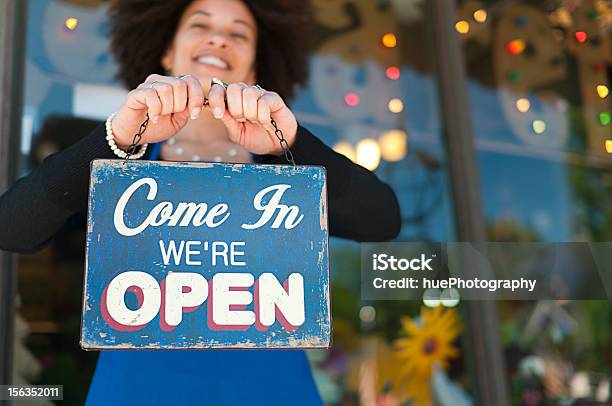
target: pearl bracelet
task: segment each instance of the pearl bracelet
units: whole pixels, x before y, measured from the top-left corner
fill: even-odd
[[[114,154],[120,158],[124,159],[139,159],[145,154],[148,144],[142,144],[138,152],[134,154],[130,154],[128,158],[128,153],[117,146],[114,137],[111,124],[112,120],[117,113],[113,112],[106,121],[106,139],[110,147]]]

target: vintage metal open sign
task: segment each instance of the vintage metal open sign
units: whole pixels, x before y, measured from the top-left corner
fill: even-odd
[[[89,201],[86,264],[83,304],[81,344],[83,349],[177,348],[303,348],[328,347],[330,343],[330,314],[326,180],[324,168],[315,166],[289,166],[106,160],[92,162]]]

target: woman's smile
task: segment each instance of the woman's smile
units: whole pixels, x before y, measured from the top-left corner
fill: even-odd
[[[223,59],[217,56],[211,55],[203,55],[196,58],[195,60],[198,64],[224,71],[231,69],[229,63]]]
[[[194,65],[194,72],[196,76],[205,77],[205,78],[217,76],[224,77],[232,70],[232,65],[223,57],[211,52],[203,52],[193,59]]]

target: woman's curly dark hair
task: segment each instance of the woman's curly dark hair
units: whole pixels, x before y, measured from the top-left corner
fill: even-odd
[[[257,21],[258,39],[256,55],[256,75],[258,84],[267,89],[275,91],[288,102],[293,98],[296,85],[304,85],[308,76],[308,57],[312,37],[312,10],[308,0],[242,0]],[[193,0],[112,0],[109,10],[111,33],[111,51],[118,65],[117,77],[130,89],[134,89],[152,73],[165,74],[161,62],[163,54],[173,41],[181,16]]]

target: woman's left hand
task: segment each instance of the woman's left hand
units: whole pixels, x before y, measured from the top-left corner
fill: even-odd
[[[290,147],[295,141],[297,130],[297,122],[293,113],[285,104],[281,97],[276,93],[242,83],[234,83],[228,85],[227,89],[219,84],[213,84],[208,95],[208,108],[212,113],[214,117],[220,119],[226,127],[231,141],[240,145],[252,153],[263,155],[267,154],[280,155],[284,152],[275,134],[275,130],[271,123],[271,118],[275,121]],[[227,99],[227,108],[224,100]]]

